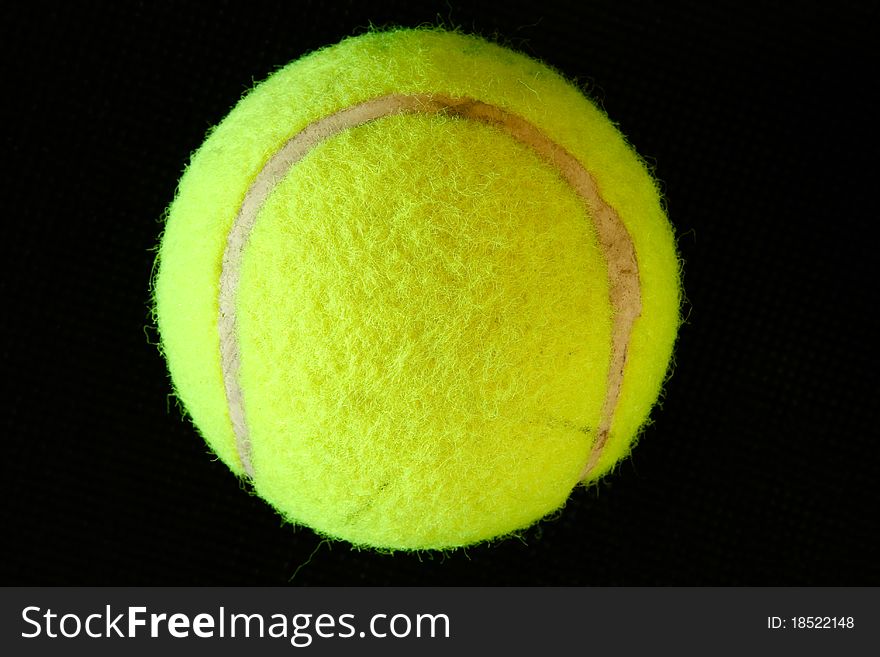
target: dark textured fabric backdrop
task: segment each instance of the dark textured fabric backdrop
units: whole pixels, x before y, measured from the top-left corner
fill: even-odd
[[[783,11],[768,3],[640,2],[351,2],[133,2],[7,3],[1,10],[3,104],[13,112],[4,125],[2,322],[3,414],[0,584],[451,584],[704,585],[879,584],[876,394],[877,287],[870,231],[876,221],[875,168],[872,163],[877,14],[870,3],[801,3]],[[207,453],[204,444],[172,404],[165,366],[152,342],[147,289],[162,215],[191,152],[253,82],[310,50],[376,26],[439,23],[500,38],[584,84],[657,171],[685,262],[688,322],[681,331],[674,374],[653,423],[632,458],[597,488],[576,490],[565,510],[515,539],[445,555],[378,554],[323,542],[308,529],[287,526]]]

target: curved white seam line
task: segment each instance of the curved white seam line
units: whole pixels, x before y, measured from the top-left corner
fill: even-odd
[[[495,106],[471,99],[423,95],[392,95],[374,99],[339,111],[309,125],[290,139],[268,160],[249,187],[228,235],[220,276],[218,329],[220,341],[221,364],[229,412],[241,464],[248,476],[253,477],[252,449],[239,377],[241,363],[237,336],[236,301],[244,250],[260,210],[274,188],[294,165],[318,144],[346,130],[380,118],[400,113],[449,114],[499,127],[516,140],[528,146],[557,169],[586,205],[606,260],[609,278],[609,294],[612,310],[612,335],[606,393],[594,442],[581,476],[582,481],[596,465],[607,442],[622,383],[628,345],[633,325],[641,312],[641,295],[638,268],[634,246],[628,232],[616,212],[603,199],[592,176],[573,156],[524,119]]]

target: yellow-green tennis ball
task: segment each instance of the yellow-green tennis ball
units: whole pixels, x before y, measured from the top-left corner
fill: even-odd
[[[558,73],[536,61],[478,38],[439,30],[400,30],[351,38],[289,64],[252,90],[210,134],[181,179],[161,244],[154,294],[162,345],[177,394],[213,451],[288,520],[354,544],[396,549],[450,548],[498,537],[526,527],[563,505],[575,485],[601,476],[626,454],[654,404],[666,374],[679,321],[679,280],[674,238],[653,181],[643,164],[605,115]]]

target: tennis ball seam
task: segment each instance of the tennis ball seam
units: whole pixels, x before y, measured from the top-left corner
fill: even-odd
[[[557,171],[586,206],[605,259],[609,283],[609,297],[613,313],[609,366],[606,391],[595,439],[580,479],[585,479],[599,461],[608,438],[623,381],[629,343],[635,321],[641,315],[641,290],[637,257],[631,236],[614,208],[604,200],[592,175],[579,160],[526,119],[501,108],[475,99],[429,94],[393,94],[379,97],[345,108],[311,123],[284,143],[265,163],[248,188],[227,236],[220,274],[218,328],[223,382],[238,457],[244,471],[250,478],[254,477],[249,430],[243,394],[239,379],[241,363],[237,333],[236,302],[244,251],[260,210],[277,184],[296,163],[322,142],[352,128],[395,114],[441,114],[480,122],[500,129],[515,140],[530,148]]]

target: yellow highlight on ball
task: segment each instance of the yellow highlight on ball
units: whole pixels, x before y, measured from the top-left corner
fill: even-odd
[[[568,81],[540,62],[476,37],[439,30],[400,30],[365,34],[296,60],[253,89],[212,132],[191,160],[169,211],[154,288],[160,337],[176,392],[211,449],[289,521],[356,545],[390,549],[442,549],[471,544],[521,530],[562,506],[577,483],[602,477],[629,451],[661,390],[679,324],[680,288],[674,237],[654,182],[642,162],[605,115]]]

